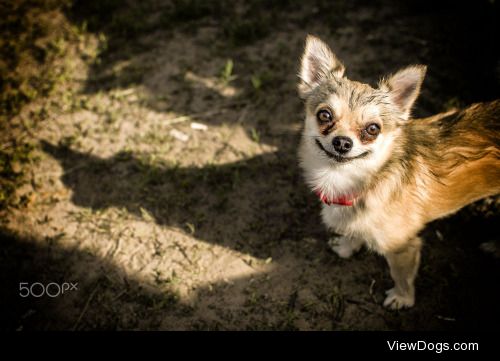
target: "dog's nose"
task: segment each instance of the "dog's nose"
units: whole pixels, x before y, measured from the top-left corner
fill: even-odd
[[[335,150],[339,153],[344,154],[348,152],[352,149],[353,145],[353,144],[352,140],[348,137],[342,136],[338,136],[334,138],[332,142]]]

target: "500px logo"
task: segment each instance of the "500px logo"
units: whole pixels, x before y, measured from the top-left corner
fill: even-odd
[[[39,282],[35,282],[30,284],[29,282],[21,282],[19,285],[19,295],[24,298],[29,297],[37,297],[47,296],[53,298],[62,295],[67,292],[72,291],[78,291],[78,283],[74,283],[66,282],[60,284],[58,283],[52,282],[45,285]]]

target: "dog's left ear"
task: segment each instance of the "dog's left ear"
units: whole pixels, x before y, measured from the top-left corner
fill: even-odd
[[[425,76],[426,70],[426,66],[422,65],[415,65],[402,69],[387,79],[382,80],[380,83],[380,88],[388,92],[393,103],[400,108],[405,118],[409,117],[411,109],[420,92],[421,85]]]
[[[341,62],[336,57],[327,44],[322,41],[318,38],[309,34],[306,39],[305,49],[302,58],[299,76],[300,80],[298,86],[299,95],[303,98],[305,98],[309,92],[317,86],[325,79],[330,76],[341,77],[343,76],[345,69]]]

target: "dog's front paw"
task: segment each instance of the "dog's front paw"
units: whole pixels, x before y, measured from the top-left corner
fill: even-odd
[[[386,291],[387,296],[383,304],[384,306],[394,310],[398,310],[404,308],[408,308],[413,306],[415,302],[415,298],[414,295],[408,294],[401,295],[401,294],[396,292],[395,288]]]
[[[328,242],[328,244],[332,251],[333,251],[340,257],[345,259],[349,258],[353,254],[355,250],[349,239],[343,236],[339,237],[337,237],[331,238]]]

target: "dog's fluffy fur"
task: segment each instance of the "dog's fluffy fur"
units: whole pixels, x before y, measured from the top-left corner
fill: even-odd
[[[461,111],[452,111],[423,119],[410,119],[410,111],[419,93],[427,67],[419,65],[408,67],[381,81],[377,88],[347,79],[344,75],[344,67],[325,43],[313,36],[308,36],[299,74],[299,94],[305,102],[305,121],[299,155],[306,181],[311,188],[328,199],[347,197],[353,200],[353,206],[323,204],[322,217],[328,228],[339,235],[328,242],[339,256],[347,258],[364,244],[386,257],[395,285],[387,294],[384,305],[394,309],[414,306],[414,282],[420,259],[421,240],[417,235],[427,222],[451,214],[471,202],[500,192],[500,101],[478,104]],[[347,153],[340,154],[332,144],[333,139],[339,136],[350,138],[353,146]],[[319,115],[322,110],[331,115],[331,121]],[[379,134],[371,135],[367,129],[372,124],[371,131]]]

